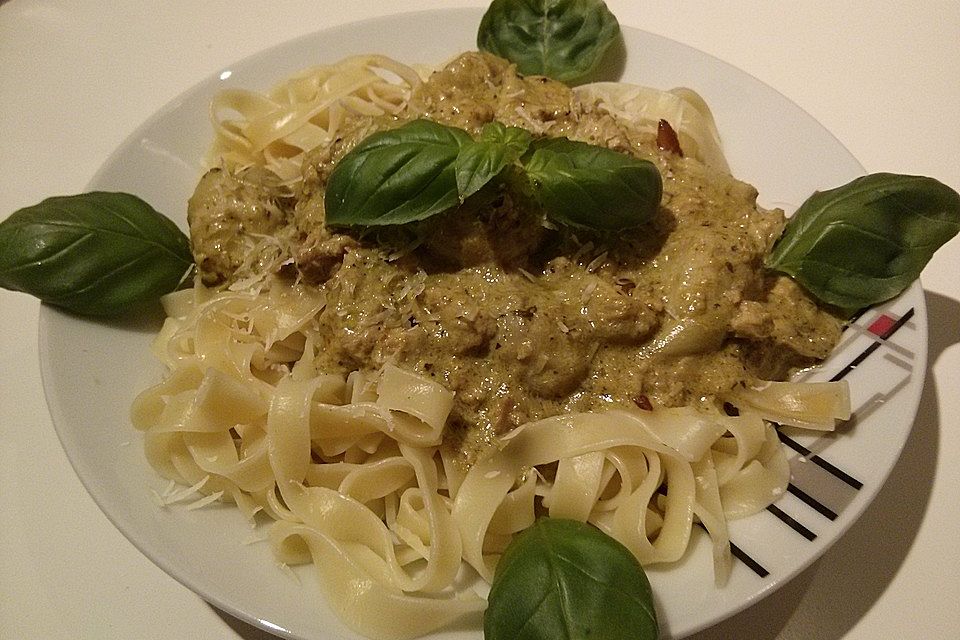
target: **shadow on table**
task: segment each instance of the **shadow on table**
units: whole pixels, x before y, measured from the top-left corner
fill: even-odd
[[[229,614],[218,609],[210,604],[211,609],[236,633],[238,638],[245,640],[278,640],[279,637],[264,630],[256,627],[236,618]]]
[[[916,536],[928,505],[934,479],[940,428],[937,382],[933,375],[933,365],[946,349],[960,341],[955,321],[960,315],[960,302],[928,291],[926,297],[929,324],[929,346],[926,379],[915,425],[905,444],[901,457],[873,502],[845,535],[816,563],[756,605],[707,630],[691,636],[689,640],[726,640],[730,638],[750,638],[754,640],[789,640],[815,637],[821,640],[839,640],[848,633],[869,610],[885,590],[903,563]],[[213,608],[242,640],[275,640],[275,636]]]

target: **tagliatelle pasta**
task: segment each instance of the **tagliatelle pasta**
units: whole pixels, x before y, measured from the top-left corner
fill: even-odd
[[[401,113],[428,69],[412,67],[383,55],[357,55],[330,65],[318,65],[292,75],[265,93],[241,89],[229,89],[218,92],[211,103],[210,114],[215,136],[208,160],[214,167],[222,163],[231,168],[264,167],[288,183],[299,181],[305,154],[315,148],[329,143],[336,137],[349,114],[376,116]],[[666,91],[650,87],[609,82],[598,82],[576,87],[575,92],[584,103],[592,103],[616,116],[631,120],[640,129],[655,132],[660,119],[667,120],[676,129],[683,149],[706,164],[727,172],[729,168],[722,152],[719,134],[710,109],[701,96],[691,89],[682,87]]]
[[[772,503],[787,485],[789,472],[772,427],[753,413],[734,417],[692,406],[654,411],[615,409],[603,412],[561,415],[526,424],[504,435],[488,454],[466,470],[443,449],[440,437],[452,395],[436,382],[389,365],[373,377],[356,372],[345,378],[315,371],[312,331],[323,301],[311,287],[274,281],[262,291],[214,292],[200,287],[170,295],[165,302],[169,316],[155,343],[155,354],[171,368],[167,379],[139,395],[132,408],[133,425],[144,432],[148,460],[162,475],[187,486],[200,483],[199,492],[235,502],[252,521],[264,513],[270,521],[269,537],[277,558],[286,565],[314,561],[331,605],[348,625],[370,638],[414,638],[485,607],[482,597],[463,585],[464,563],[485,580],[490,580],[497,560],[512,535],[533,523],[537,499],[551,516],[588,520],[624,544],[645,564],[677,561],[685,554],[696,524],[702,522],[712,539],[718,581],[730,570],[726,518],[748,515]]]
[[[574,88],[579,98],[587,103],[595,103],[599,108],[631,121],[641,130],[656,132],[660,120],[667,120],[676,130],[681,148],[687,153],[716,169],[729,173],[729,167],[722,151],[719,133],[709,107],[700,95],[691,89],[683,87],[675,88],[667,91],[639,85],[611,82],[597,82]]]
[[[570,90],[543,78],[523,78],[505,61],[474,53],[457,57],[430,78],[383,56],[358,56],[293,75],[266,94],[231,89],[219,93],[210,106],[216,135],[210,165],[187,211],[199,272],[193,288],[165,297],[166,320],[154,344],[154,354],[169,370],[164,380],[136,397],[131,421],[143,433],[147,460],[161,475],[185,487],[167,498],[197,509],[217,500],[235,503],[250,521],[262,527],[280,564],[315,564],[329,604],[346,624],[367,637],[388,640],[418,637],[485,608],[484,590],[510,541],[542,515],[589,522],[619,541],[645,566],[682,560],[701,527],[710,539],[716,584],[724,584],[732,568],[727,522],[765,509],[785,491],[791,474],[772,422],[826,429],[850,414],[845,383],[807,385],[782,382],[748,390],[746,360],[777,359],[765,340],[777,331],[792,336],[798,362],[823,357],[837,328],[788,284],[757,278],[755,267],[781,222],[778,214],[755,207],[755,191],[730,177],[710,110],[689,90],[664,91],[605,83]],[[654,228],[673,229],[658,246],[602,247],[567,237],[572,246],[532,274],[523,265],[553,228],[534,219],[525,195],[505,187],[485,197],[495,211],[446,220],[448,235],[412,237],[391,249],[325,227],[323,183],[339,155],[365,135],[413,118],[435,118],[475,134],[496,118],[542,136],[564,136],[655,160],[670,178]],[[669,120],[686,155],[658,147],[661,120]],[[754,341],[755,351],[740,353],[727,337]],[[497,224],[531,242],[507,243]],[[699,220],[706,201],[727,210]],[[654,403],[644,395],[643,377],[653,379]],[[656,357],[665,367],[639,368]],[[426,263],[413,255],[426,244]]]
[[[215,137],[209,160],[216,166],[221,163],[234,167],[259,166],[267,168],[286,182],[299,181],[304,153],[334,139],[348,113],[374,116],[399,113],[408,101],[411,90],[419,84],[420,78],[416,70],[389,57],[378,55],[351,56],[331,65],[319,65],[292,75],[265,94],[243,89],[227,89],[216,94],[210,108]]]

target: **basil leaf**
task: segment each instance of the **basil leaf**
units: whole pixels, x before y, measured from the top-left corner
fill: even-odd
[[[456,160],[462,146],[473,141],[465,131],[426,120],[415,120],[398,128],[373,134],[364,140],[341,159],[329,177],[325,197],[326,223],[333,226],[368,226],[401,224],[424,219],[457,205],[459,201],[455,168]]]
[[[619,23],[602,0],[493,0],[480,23],[477,39],[478,48],[507,59],[516,64],[519,73],[545,75],[563,82],[571,82],[584,77],[595,68],[619,33]]]
[[[639,563],[627,548],[591,525],[571,520],[543,518],[515,538],[507,548],[496,569],[484,618],[484,640],[555,640],[593,638],[608,640],[655,640],[658,636],[658,626],[649,583]]]
[[[782,235],[765,261],[767,267],[790,275],[823,302],[848,310],[864,308],[896,296],[916,280],[936,250],[960,231],[960,194],[933,178],[882,173],[857,178],[844,186],[813,194],[790,218]]]
[[[531,143],[532,137],[529,132],[522,128],[514,126],[506,126],[499,122],[492,122],[485,125],[481,132],[480,141],[499,144],[507,146],[517,153],[517,157],[525,153]]]
[[[456,173],[457,185],[461,202],[480,189],[503,170],[507,166],[513,164],[527,151],[532,138],[529,132],[519,127],[508,127],[498,122],[493,122],[484,126],[479,140],[462,147],[456,161]]]
[[[49,198],[36,205],[20,209],[0,224],[0,286],[33,295],[48,303],[89,315],[110,315],[119,313],[136,303],[154,299],[177,288],[193,263],[188,240],[175,224],[137,197],[126,193],[92,192],[83,194]]]
[[[662,181],[658,170],[651,162],[585,143],[572,141],[565,138],[539,140],[523,164],[548,217],[557,222],[572,226],[604,231],[616,231],[638,226],[650,220],[658,209],[662,194]]]

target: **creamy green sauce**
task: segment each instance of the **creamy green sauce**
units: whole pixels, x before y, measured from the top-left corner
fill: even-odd
[[[269,263],[282,272],[314,283],[326,293],[327,305],[318,318],[319,368],[327,371],[376,370],[388,361],[442,382],[457,394],[446,441],[470,458],[496,435],[527,421],[569,411],[597,410],[614,405],[673,406],[705,401],[739,384],[782,377],[827,356],[839,337],[840,322],[815,304],[789,279],[765,272],[761,261],[783,229],[783,213],[758,208],[753,187],[674,152],[658,150],[655,140],[608,113],[578,103],[567,87],[545,79],[520,77],[502,60],[476,53],[463,55],[421,87],[400,120],[423,116],[476,133],[493,119],[543,135],[563,136],[609,147],[656,163],[664,180],[664,197],[655,220],[619,237],[592,236],[549,227],[522,183],[508,173],[458,209],[425,223],[365,236],[335,233],[323,225],[323,184],[337,160],[369,132],[397,123],[355,118],[340,140],[308,157],[300,191],[289,200],[254,189],[250,198],[271,203],[269,224],[256,216],[245,225],[287,239],[283,255]],[[207,281],[229,283],[239,277],[230,264],[251,263],[249,256],[224,256],[224,246],[248,247],[242,228],[230,227],[236,238],[224,237],[224,224],[237,198],[224,204],[208,186],[191,202],[191,230],[195,253],[226,267],[207,268]],[[280,225],[273,204],[288,208]]]

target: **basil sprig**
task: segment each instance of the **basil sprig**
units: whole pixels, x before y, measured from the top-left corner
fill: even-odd
[[[484,618],[484,640],[579,640],[585,638],[602,638],[606,640],[654,640],[659,636],[657,619],[649,583],[639,563],[627,548],[591,525],[571,520],[542,518],[512,541],[497,565]]]
[[[157,298],[177,288],[193,264],[188,240],[175,224],[141,199],[127,193],[91,192],[72,196],[51,197],[35,205],[18,210],[0,224],[0,286],[33,295],[48,303],[87,315],[113,315],[128,309],[132,305]]]
[[[487,124],[476,142],[465,131],[427,120],[416,120],[389,131],[373,134],[343,157],[331,174],[325,195],[326,223],[331,226],[366,227],[403,224],[426,219],[463,202],[513,164],[525,173],[548,218],[560,224],[603,231],[615,231],[637,226],[650,219],[661,202],[662,180],[654,164],[601,147],[559,138],[533,142],[528,131],[498,123]]]
[[[519,73],[545,75],[563,82],[572,82],[583,78],[595,68],[619,33],[619,23],[602,0],[494,0],[482,18],[477,37],[478,48],[507,59],[516,64]]]
[[[532,140],[530,133],[520,127],[508,127],[498,122],[493,122],[484,126],[479,140],[462,148],[458,156],[456,173],[458,189],[462,200],[476,192],[508,166],[519,160],[527,150]]]
[[[821,301],[849,311],[864,308],[896,296],[916,280],[936,250],[960,231],[960,194],[933,178],[885,173],[877,173],[858,178],[843,186],[813,194],[790,218],[783,233],[766,260],[767,267],[790,275]]]

